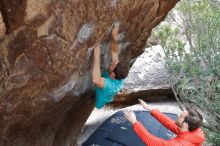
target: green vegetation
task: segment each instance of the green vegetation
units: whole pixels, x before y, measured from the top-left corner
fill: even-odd
[[[170,82],[179,102],[183,104],[193,104],[200,108],[208,117],[206,118],[208,123],[204,125],[204,130],[206,134],[208,141],[216,145],[220,145],[220,95],[220,1],[216,0],[182,0],[176,7],[168,18],[173,20],[176,25],[172,25],[169,23],[162,24],[155,29],[153,33],[153,36],[164,49],[166,57],[166,64],[170,72]],[[178,17],[176,18],[172,15],[178,13]]]

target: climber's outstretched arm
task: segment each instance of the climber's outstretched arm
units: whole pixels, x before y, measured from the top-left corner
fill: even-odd
[[[114,64],[114,62],[118,62],[119,61],[118,54],[119,54],[118,49],[118,42],[114,40],[112,40],[111,45],[111,50],[112,60],[112,64]]]
[[[105,78],[101,77],[100,62],[100,45],[98,44],[97,43],[94,47],[94,53],[93,51],[94,55],[93,67],[92,72],[92,82],[97,86],[100,88],[103,88],[104,86],[104,79]]]
[[[113,62],[118,62],[119,60],[118,55],[119,57],[119,54],[118,45],[119,47],[118,42],[118,33],[119,25],[118,24],[114,24],[113,28],[112,29],[112,35],[111,48],[112,62],[113,65],[115,63]]]

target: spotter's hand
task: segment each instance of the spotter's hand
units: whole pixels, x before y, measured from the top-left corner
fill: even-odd
[[[137,122],[136,116],[133,111],[125,110],[124,113],[125,118],[130,122],[133,124]]]
[[[143,107],[147,110],[151,111],[152,109],[147,103],[140,99],[138,99],[138,100]]]

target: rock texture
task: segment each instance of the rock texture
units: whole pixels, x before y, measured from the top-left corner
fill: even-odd
[[[178,1],[176,0],[103,0],[37,0],[1,0],[0,3],[0,106],[0,145],[9,146],[67,146],[74,145],[76,141],[75,136],[85,121],[94,106],[95,99],[92,98],[94,93],[92,85],[90,72],[92,64],[92,47],[94,43],[101,40],[102,44],[102,66],[104,70],[109,64],[110,59],[109,49],[110,33],[112,25],[116,22],[120,23],[120,47],[121,51],[120,58],[132,64],[136,57],[142,53],[152,29],[164,19],[169,11],[173,8]]]
[[[169,74],[167,69],[165,65],[165,56],[163,48],[159,45],[155,46],[153,46],[149,48],[146,48],[144,53],[139,56],[133,65],[129,72],[128,78],[126,78],[125,83],[125,88],[128,92],[132,92],[144,90],[149,89],[157,89],[168,88],[170,87],[169,82]]]

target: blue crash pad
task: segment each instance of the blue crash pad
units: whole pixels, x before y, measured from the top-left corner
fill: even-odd
[[[98,127],[96,131],[83,143],[83,146],[113,146],[146,146],[133,130],[132,127],[131,123],[130,123],[126,120],[122,111],[119,111],[106,120],[102,125]],[[145,126],[148,131],[159,138],[168,139],[175,137],[175,134],[173,133],[158,122],[155,118],[151,116],[149,112],[145,111],[134,111],[137,117],[138,121],[139,121]],[[174,120],[176,120],[177,116],[176,114],[166,113],[165,114]]]

